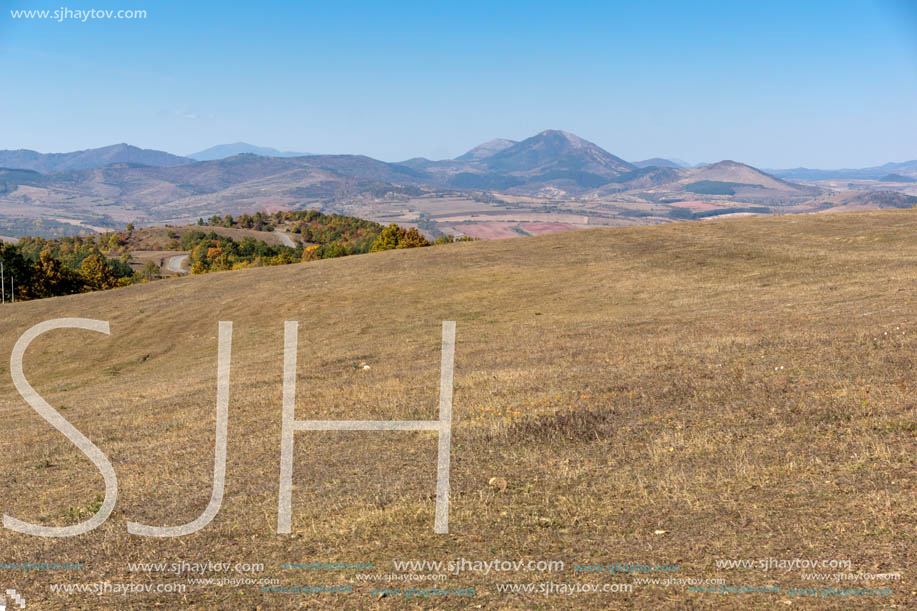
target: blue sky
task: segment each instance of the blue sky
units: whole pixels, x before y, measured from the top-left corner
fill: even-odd
[[[392,162],[416,156],[449,158],[493,137],[522,139],[549,127],[571,131],[628,160],[664,155],[694,162],[735,159],[761,167],[856,167],[917,158],[917,11],[909,0],[810,2],[513,2],[209,2],[60,0],[56,3],[0,0],[0,148],[29,148],[49,153],[122,143],[186,154],[217,144],[238,141],[314,153],[361,153]],[[62,9],[147,10],[143,20],[13,19],[9,11]]]

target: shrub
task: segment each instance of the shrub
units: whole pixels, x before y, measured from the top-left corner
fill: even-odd
[[[415,228],[406,229],[393,223],[383,229],[370,248],[370,252],[377,252],[386,250],[429,246],[430,242]]]

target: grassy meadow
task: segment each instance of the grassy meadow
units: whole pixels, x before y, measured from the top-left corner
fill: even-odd
[[[5,305],[0,312],[0,354],[7,355],[29,327],[52,318],[79,317],[110,321],[111,336],[79,330],[56,330],[36,338],[26,353],[24,372],[35,390],[106,454],[118,475],[119,493],[114,513],[97,530],[72,538],[38,538],[0,529],[1,562],[83,562],[82,570],[0,570],[0,586],[21,592],[31,609],[255,608],[714,609],[907,609],[917,602],[917,210],[736,219],[581,231],[501,241],[464,243],[181,278],[107,291]],[[102,476],[85,456],[23,401],[5,367],[0,379],[2,513],[42,525],[66,526],[88,518],[104,490]],[[441,321],[456,320],[449,535],[433,534],[437,447],[435,432],[296,432],[294,451],[292,535],[277,535],[284,320],[299,320],[296,416],[299,420],[437,419]],[[279,585],[352,586],[349,593],[265,593],[259,585],[188,585],[186,593],[53,593],[51,583],[186,583],[189,575],[130,571],[128,563],[182,562],[264,563],[264,571],[246,577],[279,579]],[[218,321],[233,321],[226,488],[221,511],[206,528],[185,537],[158,539],[128,535],[125,521],[168,527],[192,521],[208,506],[213,476]],[[388,583],[356,580],[357,573],[396,573],[393,560],[564,560],[564,572],[464,572],[439,582]],[[734,587],[779,586],[782,592],[699,593],[681,585],[635,584],[635,576],[574,572],[574,565],[678,564],[678,571],[660,577],[719,579]],[[802,572],[835,573],[836,569],[774,570],[716,568],[716,559],[850,559],[850,574],[901,574],[900,581],[827,582],[802,579]],[[500,592],[501,583],[633,584],[632,592],[556,594]],[[377,596],[374,588],[475,588],[475,596]],[[787,589],[891,588],[890,596],[799,596]],[[315,571],[280,567],[303,562],[373,562],[373,570]]]

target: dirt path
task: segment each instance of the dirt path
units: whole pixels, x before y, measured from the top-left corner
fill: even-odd
[[[274,231],[273,234],[276,235],[283,241],[284,245],[288,246],[295,249],[297,245],[291,237],[287,234],[279,231]]]
[[[168,270],[180,274],[187,274],[189,271],[182,268],[183,263],[188,259],[189,255],[185,254],[171,257],[168,261],[166,266]]]

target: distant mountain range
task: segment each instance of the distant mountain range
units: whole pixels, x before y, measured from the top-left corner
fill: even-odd
[[[115,164],[129,164],[154,167],[173,167],[200,161],[218,160],[241,154],[247,154],[281,158],[306,156],[310,153],[286,151],[239,142],[231,144],[218,145],[188,156],[180,156],[157,150],[143,149],[123,143],[100,148],[64,153],[40,153],[36,151],[24,149],[14,150],[0,150],[0,168],[32,170],[45,174],[71,170],[82,170],[103,167]]]
[[[281,151],[277,149],[268,147],[262,147],[243,142],[236,143],[217,145],[187,156],[192,159],[200,161],[206,161],[222,159],[241,154],[251,154],[269,157],[297,157],[310,155],[308,153],[285,151]]]
[[[52,208],[88,206],[98,216],[111,215],[116,211],[150,220],[217,212],[229,213],[268,206],[290,206],[305,202],[345,202],[394,194],[419,195],[436,191],[496,191],[530,197],[569,198],[573,197],[598,198],[624,191],[654,189],[660,198],[662,193],[696,192],[692,184],[703,180],[730,183],[719,188],[734,194],[738,188],[750,202],[779,192],[808,198],[810,191],[770,176],[743,164],[729,162],[696,168],[649,167],[640,168],[575,135],[557,130],[548,130],[519,142],[502,141],[487,143],[452,161],[411,160],[398,165],[356,155],[321,155],[285,158],[242,154],[211,161],[193,161],[187,158],[119,146],[61,156],[38,156],[44,163],[30,165],[38,171],[48,172],[51,159],[65,172],[38,173],[12,169],[0,171],[0,210],[38,210],[43,204]],[[110,166],[80,168],[111,160]],[[129,151],[132,155],[114,155],[112,149]]]
[[[159,167],[172,167],[189,163],[194,160],[188,158],[174,155],[165,152],[140,148],[121,143],[106,147],[66,153],[52,153],[44,154],[25,149],[13,150],[0,150],[0,167],[4,168],[32,170],[43,173],[88,169],[119,163]]]
[[[913,178],[917,177],[917,160],[896,163],[887,163],[881,166],[857,169],[826,170],[802,168],[775,170],[769,171],[775,175],[783,178],[810,181],[845,179],[883,180],[890,175],[895,175]]]
[[[99,149],[59,154],[43,154],[32,151],[0,151],[0,235],[27,235],[35,229],[24,218],[65,224],[52,230],[117,227],[127,222],[152,223],[182,222],[202,216],[307,207],[359,215],[382,221],[396,220],[436,226],[433,213],[443,218],[457,215],[448,202],[462,201],[461,210],[482,210],[525,219],[541,213],[552,222],[600,223],[615,222],[651,222],[710,213],[760,213],[822,210],[831,207],[905,206],[911,200],[885,195],[875,198],[828,197],[839,190],[833,186],[797,184],[794,180],[812,180],[814,169],[767,172],[730,160],[690,168],[670,159],[656,158],[631,163],[572,133],[549,129],[521,141],[499,139],[484,143],[453,159],[434,161],[421,157],[393,164],[358,155],[298,155],[241,143],[214,147],[194,156],[218,156],[240,150],[239,154],[203,161],[121,144]],[[917,177],[917,161],[863,170],[836,171],[876,177],[866,190],[913,192],[911,184]]]
[[[656,157],[644,160],[632,162],[633,165],[639,168],[656,167],[660,167],[677,168],[688,167],[688,164],[683,163],[673,160]]]
[[[564,174],[575,181],[598,182],[591,174],[601,178],[613,177],[631,171],[652,168],[679,168],[704,167],[706,163],[691,165],[681,160],[657,157],[629,163],[572,134],[558,130],[548,130],[520,142],[497,138],[477,146],[454,159],[436,161],[424,158],[415,158],[399,163],[410,168],[428,170],[435,174],[460,174],[464,171],[477,176],[457,178],[458,183],[466,182],[486,184],[520,182],[506,177],[521,174],[527,177],[540,176],[553,180]],[[0,150],[0,168],[33,170],[44,174],[63,171],[90,169],[116,164],[128,164],[156,167],[173,167],[200,161],[214,161],[244,154],[281,158],[311,156],[311,153],[280,150],[241,142],[214,146],[186,156],[150,149],[143,149],[124,143],[99,148],[63,153],[40,153],[29,149]],[[828,170],[803,168],[765,170],[771,175],[784,179],[809,181],[847,179],[877,180],[887,182],[910,182],[917,177],[917,160],[871,167]]]

